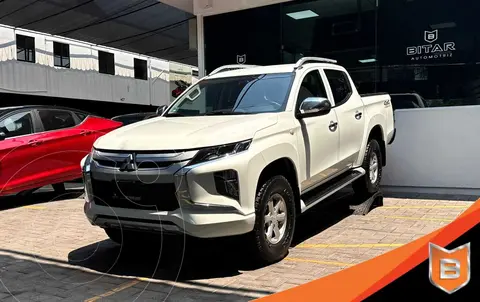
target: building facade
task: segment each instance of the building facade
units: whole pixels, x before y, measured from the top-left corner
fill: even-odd
[[[191,85],[196,67],[117,49],[38,32],[0,25],[0,97],[2,106],[9,106],[31,104],[56,104],[85,110],[104,116],[109,116],[140,111],[155,111],[158,106],[170,104],[172,100],[172,91],[178,87],[174,84],[180,80],[187,85]]]
[[[480,105],[480,28],[476,14],[480,9],[480,2],[472,0],[376,0],[308,1],[297,0],[268,6],[204,17],[205,46],[205,66],[207,73],[222,65],[242,62],[261,65],[291,63],[303,56],[321,56],[335,59],[349,70],[361,93],[374,92],[405,93],[415,92],[424,98],[427,106]]]
[[[389,147],[387,165],[382,184],[387,188],[403,191],[467,194],[480,194],[480,164],[478,152],[480,145],[476,132],[480,124],[480,30],[476,12],[480,11],[480,2],[473,0],[414,0],[258,1],[258,8],[238,7],[240,2],[225,1],[221,6],[212,1],[193,1],[197,16],[199,35],[199,61],[200,72],[207,73],[222,65],[238,63],[260,65],[291,63],[304,56],[319,56],[335,59],[349,70],[360,93],[385,92],[390,93],[395,107],[397,134],[396,142]]]

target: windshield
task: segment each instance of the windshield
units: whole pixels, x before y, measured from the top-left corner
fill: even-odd
[[[291,83],[293,78],[293,73],[283,73],[281,74],[265,74],[202,80],[190,88],[187,93],[177,100],[171,108],[164,116],[193,116],[210,115],[249,114],[273,112],[279,112],[285,110]]]

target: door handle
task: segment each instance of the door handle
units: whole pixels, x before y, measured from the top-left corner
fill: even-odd
[[[336,131],[338,124],[338,122],[331,121],[329,125],[330,132],[331,131],[333,132]]]
[[[359,120],[362,118],[362,112],[356,112],[355,117],[358,121]]]
[[[30,140],[29,142],[28,140],[28,145],[32,146],[36,146],[42,143],[42,141],[34,140]]]
[[[88,135],[92,133],[92,131],[88,130],[83,130],[79,133],[82,135]]]

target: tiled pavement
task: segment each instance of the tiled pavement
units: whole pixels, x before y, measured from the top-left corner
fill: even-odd
[[[473,201],[445,200],[428,198],[420,199],[385,198],[383,207],[376,208],[366,216],[351,216],[347,204],[353,202],[351,195],[337,196],[334,204],[316,208],[299,219],[292,249],[286,259],[269,267],[257,268],[242,260],[240,247],[231,240],[201,241],[187,240],[184,246],[183,240],[168,240],[160,251],[160,245],[152,244],[134,250],[122,249],[109,241],[103,231],[89,224],[83,214],[83,200],[74,199],[25,205],[16,200],[1,201],[0,214],[0,301],[159,301],[246,301],[293,287],[336,272],[384,253],[447,224],[471,205]]]

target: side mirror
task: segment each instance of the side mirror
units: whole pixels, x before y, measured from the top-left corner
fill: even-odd
[[[314,116],[326,114],[330,112],[332,108],[332,106],[328,99],[320,97],[309,97],[302,101],[300,105],[299,112],[297,113],[297,117],[300,118],[311,116]]]
[[[0,141],[1,141],[5,140],[6,136],[7,135],[3,132],[0,132]]]
[[[167,105],[163,105],[163,106],[158,107],[156,111],[156,115],[162,115],[164,113],[168,106]]]

